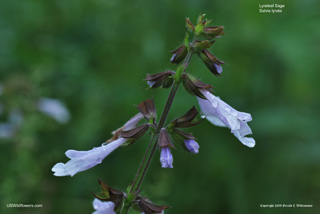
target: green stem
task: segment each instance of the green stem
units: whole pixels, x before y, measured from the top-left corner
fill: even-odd
[[[180,84],[180,82],[174,82],[172,85],[171,89],[169,94],[163,111],[161,115],[159,123],[155,132],[151,139],[144,156],[135,177],[130,186],[128,193],[129,194],[139,190],[150,165],[158,144],[159,133],[163,127],[168,115],[174,99]],[[127,214],[130,208],[131,201],[128,201],[128,199],[125,199],[123,206],[120,212],[120,214]],[[190,51],[189,51],[183,63],[184,64],[184,68],[183,73],[185,72],[187,68],[192,56],[192,52]]]

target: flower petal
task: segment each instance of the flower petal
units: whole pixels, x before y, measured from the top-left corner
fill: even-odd
[[[186,148],[187,148],[189,152],[194,153],[198,153],[199,151],[199,144],[194,140],[186,140],[184,141]]]
[[[142,114],[140,113],[137,114],[124,124],[123,128],[124,132],[125,130],[129,130],[133,128],[137,125],[140,120],[144,118]]]
[[[205,100],[198,97],[199,104],[202,111],[206,116],[206,119],[210,121],[213,124],[217,126],[226,127],[228,126],[222,121],[221,120],[217,115],[218,115],[216,110],[208,100]]]
[[[97,211],[93,212],[93,214],[115,214],[114,210],[115,204],[113,202],[109,201],[104,202],[99,200],[99,199],[96,198],[94,199],[92,204],[95,210]]]
[[[162,165],[162,168],[173,168],[173,164],[172,166],[173,161],[173,157],[170,150],[169,146],[163,146],[165,147],[161,147],[160,161]]]
[[[249,147],[255,147],[255,141],[253,138],[245,137],[247,135],[253,133],[247,123],[253,119],[249,113],[240,112],[236,110],[223,101],[218,97],[215,96],[206,90],[200,90],[203,95],[208,99],[206,100],[198,98],[200,107],[202,111],[206,116],[207,119],[213,124],[219,126],[224,126],[230,128],[232,133],[245,145]]]
[[[70,158],[71,160],[64,164],[65,163],[58,163],[52,168],[52,172],[53,170],[55,176],[65,176],[69,175],[72,176],[79,172],[84,171],[93,167],[101,163],[104,158],[121,145],[127,141],[123,138],[119,138],[119,139],[107,144],[102,144],[102,146],[95,148],[92,149],[88,151],[83,151],[69,150],[66,152],[66,156]]]
[[[238,138],[241,143],[251,148],[255,146],[255,140],[253,138],[249,137],[245,137],[242,135],[241,135],[239,131],[233,131],[232,133]]]

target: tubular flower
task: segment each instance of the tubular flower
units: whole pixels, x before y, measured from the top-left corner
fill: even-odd
[[[169,147],[170,146],[163,146],[165,147],[161,147],[160,161],[162,166],[162,168],[173,168],[173,164],[172,166],[173,161],[173,157],[171,153],[171,151]]]
[[[118,130],[113,133],[115,139],[109,143],[103,143],[100,147],[94,148],[88,151],[83,151],[69,150],[65,152],[66,156],[71,159],[66,163],[58,163],[53,166],[52,170],[55,176],[65,176],[69,175],[72,176],[79,172],[84,171],[93,167],[101,163],[103,159],[107,156],[113,151],[127,141],[128,139],[118,137]],[[120,130],[126,130],[135,127],[138,122],[143,118],[143,114],[139,113],[129,120]]]
[[[203,113],[206,115],[206,119],[210,121],[213,124],[217,126],[226,127],[230,128],[232,133],[239,139],[241,143],[249,147],[255,147],[255,140],[250,137],[244,137],[247,135],[253,133],[247,123],[253,119],[249,113],[240,112],[234,109],[226,103],[206,90],[201,90],[201,93],[208,99],[206,100],[198,98],[199,104]]]

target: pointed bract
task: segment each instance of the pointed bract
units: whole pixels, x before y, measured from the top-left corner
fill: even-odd
[[[149,129],[150,125],[151,124],[143,124],[139,126],[130,130],[122,131],[120,135],[122,137],[127,139],[130,138],[131,140],[132,141],[128,144],[131,145],[135,142],[139,140],[146,132]]]
[[[193,32],[195,28],[194,26],[189,19],[190,18],[186,18],[186,25],[187,29],[191,32]]]
[[[159,146],[161,147],[170,146],[171,148],[175,148],[170,138],[169,134],[165,128],[162,128],[159,135]]]
[[[163,213],[164,208],[165,209],[166,209],[170,208],[166,206],[162,206],[156,205],[145,199],[140,199],[138,203],[138,205],[141,211],[143,211],[143,213],[148,214],[158,214]]]
[[[182,82],[184,87],[189,94],[197,96],[203,99],[206,99],[203,95],[199,90],[202,89],[206,89],[210,91],[212,91],[212,86],[208,84],[204,83],[198,79],[189,74],[183,74]]]
[[[142,102],[138,105],[136,106],[138,109],[148,121],[151,119],[155,119],[156,117],[156,110],[153,99],[148,99]]]
[[[193,106],[187,113],[171,122],[174,126],[175,127],[182,128],[186,128],[191,127],[197,125],[201,122],[202,122],[202,119],[198,120],[195,120],[195,118],[198,114],[198,113],[197,109]]]

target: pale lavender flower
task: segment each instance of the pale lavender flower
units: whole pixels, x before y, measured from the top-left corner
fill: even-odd
[[[99,199],[95,198],[92,203],[95,210],[96,211],[91,214],[115,214],[114,210],[115,204],[113,202],[109,201],[100,201]]]
[[[95,210],[92,214],[115,214],[114,210],[115,204],[113,202],[109,201],[100,201],[99,199],[95,198],[92,204]],[[162,211],[162,212],[158,214],[164,214],[164,211]],[[143,211],[141,214],[145,214]]]
[[[221,64],[215,63],[214,64],[214,65],[216,69],[216,72],[217,70],[218,74],[221,74],[223,70],[222,71],[222,67]]]
[[[198,153],[199,151],[199,144],[194,140],[184,140],[185,145],[189,152],[194,153]]]
[[[217,126],[226,127],[230,128],[232,133],[239,139],[241,143],[249,147],[255,147],[255,140],[250,137],[244,137],[247,135],[253,133],[247,123],[253,119],[249,113],[239,112],[220,99],[220,98],[215,96],[206,90],[200,90],[203,95],[208,99],[206,100],[198,98],[199,104],[203,113],[205,114],[207,119],[213,124]]]
[[[165,147],[161,147],[160,161],[162,165],[162,168],[173,168],[173,164],[172,166],[173,161],[173,157],[171,153],[171,151],[169,147],[170,146],[163,146]]]
[[[129,139],[119,138],[109,143],[103,143],[100,147],[94,148],[88,151],[83,151],[69,150],[64,154],[71,159],[66,163],[58,163],[54,166],[53,166],[52,170],[55,176],[65,176],[69,175],[72,176],[79,172],[84,171],[93,167],[101,163],[103,159]],[[143,118],[143,114],[139,113],[128,121],[121,129],[125,130],[134,128],[139,121]]]
[[[10,123],[11,124],[17,127],[20,127],[22,125],[24,118],[23,114],[22,113],[21,109],[17,108],[12,108],[14,109],[11,109],[9,114],[8,119]]]
[[[0,123],[0,138],[3,138],[8,139],[13,137],[16,131],[16,127],[12,124],[8,123]]]
[[[38,101],[38,106],[37,106],[39,110],[40,111],[48,116],[52,117],[54,119],[58,122],[64,124],[68,122],[70,118],[70,114],[68,110],[62,102],[56,99],[48,98],[40,98]]]

